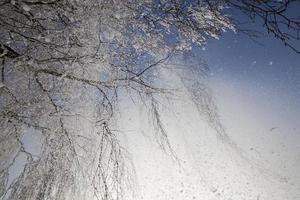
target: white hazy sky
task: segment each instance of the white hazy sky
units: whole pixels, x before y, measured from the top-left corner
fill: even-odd
[[[152,200],[178,199],[233,200],[250,199],[257,200],[293,200],[300,199],[300,177],[298,173],[300,169],[300,135],[297,120],[289,120],[294,117],[293,109],[285,109],[289,105],[284,105],[280,96],[271,98],[265,97],[245,82],[238,82],[215,76],[208,83],[211,87],[224,125],[229,136],[236,146],[231,146],[217,139],[215,131],[208,126],[197,112],[193,104],[185,95],[178,97],[176,101],[162,102],[162,117],[172,145],[181,162],[180,166],[171,161],[169,157],[160,151],[151,137],[153,130],[148,126],[147,114],[142,106],[135,104],[135,108],[129,103],[123,105],[120,126],[127,130],[124,135],[124,142],[130,150],[136,169],[138,183],[136,195],[137,199]]]
[[[282,173],[286,173],[294,177],[300,169],[300,108],[296,99],[290,96],[290,93],[286,91],[282,88],[281,90],[275,89],[266,84],[263,88],[256,88],[254,84],[247,81],[229,79],[223,76],[217,76],[211,78],[210,82],[222,120],[227,129],[230,134],[241,147],[252,156]]]

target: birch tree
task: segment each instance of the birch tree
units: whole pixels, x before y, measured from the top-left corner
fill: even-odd
[[[159,71],[174,57],[189,53],[193,46],[204,46],[208,37],[218,38],[223,31],[236,29],[226,12],[226,5],[245,6],[229,1],[183,1],[163,0],[159,1],[147,0],[140,1],[134,0],[92,0],[88,1],[70,0],[1,0],[0,5],[0,51],[1,71],[0,94],[0,144],[0,197],[4,199],[121,199],[125,189],[130,187],[134,173],[129,154],[118,142],[118,132],[114,131],[114,117],[117,110],[119,96],[125,92],[133,94],[148,105],[157,129],[157,141],[166,152],[173,152],[160,119],[156,95],[164,95],[172,92],[162,86]],[[194,74],[193,79],[185,83],[198,107],[220,134],[224,136],[223,129],[219,122],[217,113],[204,87],[198,80],[207,70],[204,64],[185,66],[190,72],[182,77],[185,81],[189,75]],[[27,141],[28,135],[34,135],[39,144],[39,150],[35,152],[31,150],[33,143]],[[20,169],[15,170],[16,162],[23,159]],[[257,1],[258,7],[268,1]],[[298,28],[299,24],[290,23]]]

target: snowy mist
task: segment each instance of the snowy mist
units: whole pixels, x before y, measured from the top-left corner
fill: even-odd
[[[112,0],[0,0],[0,200],[300,200],[300,0],[270,0],[264,1],[240,0]]]
[[[260,102],[258,98],[245,94],[220,78],[212,82],[216,84],[211,84],[212,91],[221,116],[221,120],[226,129],[227,139],[223,140],[218,137],[216,130],[209,126],[193,102],[184,91],[174,99],[164,99],[161,103],[162,118],[171,143],[178,160],[173,159],[158,147],[152,137],[154,129],[149,124],[146,111],[142,105],[137,105],[132,102],[124,105],[120,116],[121,126],[125,131],[123,141],[131,152],[137,176],[137,182],[135,198],[140,199],[213,199],[229,199],[233,200],[244,199],[297,199],[299,195],[300,178],[298,174],[300,163],[300,145],[299,124],[287,123],[280,116],[276,116],[276,109],[267,111],[266,105],[271,102]],[[173,76],[170,81],[184,90]]]

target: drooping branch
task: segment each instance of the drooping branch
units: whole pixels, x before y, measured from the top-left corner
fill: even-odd
[[[245,0],[247,1],[226,0],[226,3],[233,8],[244,14],[253,22],[257,23],[261,23],[264,28],[267,32],[269,34],[280,40],[287,46],[297,53],[300,53],[299,45],[300,37],[300,16],[298,10],[296,10],[300,8],[300,2],[297,0],[289,0],[277,1],[273,0],[257,1]],[[243,30],[243,28],[239,27],[239,23],[237,21],[237,27]],[[233,15],[232,21],[236,22],[236,21]],[[253,33],[253,30],[251,30],[246,33]]]

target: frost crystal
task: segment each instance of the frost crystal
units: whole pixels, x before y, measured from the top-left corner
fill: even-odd
[[[60,80],[64,79],[67,75],[67,73],[65,73],[61,75],[58,79],[59,80]]]
[[[50,41],[51,43],[51,39],[47,37],[45,38],[45,42],[49,43]]]
[[[23,4],[22,7],[24,11],[29,12],[31,9],[31,7],[26,4]]]

